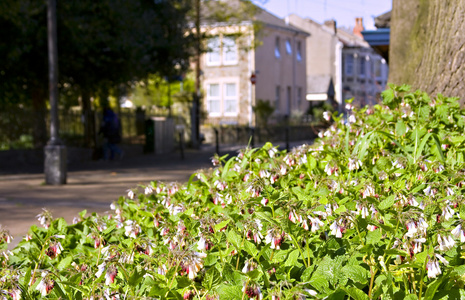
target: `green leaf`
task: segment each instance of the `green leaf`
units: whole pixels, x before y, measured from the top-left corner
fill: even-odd
[[[347,208],[343,205],[339,206],[334,212],[334,213],[339,214],[340,214],[347,211]]]
[[[433,300],[435,294],[445,277],[446,276],[441,276],[441,277],[435,280],[431,283],[429,284],[427,288],[423,299],[426,300]]]
[[[218,290],[219,296],[220,299],[225,300],[242,300],[243,296],[242,287],[237,285],[232,286],[226,285],[221,285]]]
[[[369,231],[366,236],[366,244],[376,245],[381,241],[382,235],[380,230],[377,229],[373,231]]]
[[[419,146],[415,151],[415,152],[414,156],[416,161],[418,160],[421,155],[423,151],[423,149],[426,144],[426,143],[431,136],[432,135],[431,133],[427,133],[422,139],[422,140]]]
[[[399,136],[403,136],[406,132],[407,127],[405,123],[401,120],[399,119],[396,124],[396,135]]]
[[[236,248],[239,253],[242,248],[242,240],[240,236],[233,230],[229,230],[226,234],[228,242],[230,242]]]
[[[299,250],[296,249],[291,252],[290,252],[288,257],[284,265],[287,266],[292,266],[296,265],[298,259],[300,255],[300,254]]]
[[[434,141],[436,145],[437,149],[438,152],[440,157],[439,158],[443,161],[441,162],[445,163],[445,158],[443,152],[441,148],[441,144],[437,135],[435,134],[433,134]]]
[[[220,272],[215,268],[217,267],[212,267],[206,272],[203,282],[202,280],[202,284],[207,290],[211,290],[214,287],[218,285],[222,282],[222,278]]]
[[[228,224],[231,220],[232,219],[228,219],[224,221],[223,221],[218,224],[216,224],[214,228],[216,233],[217,232],[219,231],[228,225]]]
[[[256,257],[258,253],[257,247],[251,242],[247,240],[244,240],[244,249],[247,253],[253,257]]]
[[[347,265],[342,268],[342,272],[350,279],[355,282],[366,284],[368,281],[368,277],[369,273],[366,269],[359,265]]]
[[[385,210],[392,207],[394,205],[395,201],[395,195],[391,195],[382,201],[378,206],[379,209],[381,210]]]
[[[410,295],[406,295],[404,299],[405,300],[416,300],[418,299],[417,295],[413,294],[408,294]]]
[[[72,260],[72,256],[67,256],[67,257],[63,259],[58,263],[57,268],[59,271],[63,271],[64,269],[70,265],[73,259]]]
[[[344,289],[349,296],[355,300],[367,300],[369,299],[367,294],[361,290],[355,287],[350,287],[345,289]]]

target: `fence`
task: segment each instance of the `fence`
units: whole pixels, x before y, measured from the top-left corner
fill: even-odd
[[[37,115],[30,109],[22,109],[17,108],[6,111],[0,112],[0,150],[17,149],[25,149],[34,147],[32,139],[34,128],[37,123]],[[81,147],[85,145],[85,138],[84,119],[81,110],[69,109],[71,110],[60,110],[58,114],[60,131],[59,132],[60,138],[69,146]],[[145,132],[144,122],[147,117],[144,111],[138,110],[123,110],[118,114],[121,121],[123,142],[129,144],[142,144],[145,140],[144,136]],[[97,135],[102,118],[100,113],[94,111],[93,116],[95,123],[95,132]],[[46,117],[45,122],[47,133],[50,125],[49,112],[46,112]]]
[[[218,136],[218,142],[223,145],[244,144],[248,144],[253,136],[253,143],[275,142],[296,141],[311,140],[315,138],[320,130],[324,127],[320,125],[316,126],[308,125],[292,125],[288,126],[282,125],[275,125],[264,127],[257,127],[253,128],[246,126],[221,126],[215,127],[207,126],[203,126],[201,130],[205,137],[205,142],[215,144],[216,142],[216,129]]]

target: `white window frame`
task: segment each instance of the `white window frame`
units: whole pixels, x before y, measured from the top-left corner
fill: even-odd
[[[239,92],[238,87],[238,83],[234,81],[228,82],[225,81],[222,86],[223,88],[223,100],[222,102],[223,112],[225,116],[237,116],[239,108],[238,103],[238,96]],[[232,99],[235,103],[235,111],[233,112],[227,112],[226,110],[227,104],[226,106],[227,101],[232,101]],[[227,93],[227,85],[232,85],[230,84],[234,84],[235,95],[233,96],[228,96]]]
[[[222,61],[224,65],[234,65],[238,63],[238,50],[236,40],[237,39],[233,36],[228,36],[224,35],[222,39]],[[230,52],[234,53],[234,59],[228,60],[227,61],[227,56],[228,52]],[[232,41],[232,44],[228,46],[226,45],[225,41],[228,41],[226,40]]]
[[[209,114],[209,116],[220,116],[221,114],[222,109],[221,106],[221,84],[219,83],[214,82],[210,83],[207,83],[207,95],[206,100],[207,106],[207,110]],[[218,96],[211,96],[210,92],[211,90],[211,86],[213,85],[217,85],[218,87]],[[218,103],[219,111],[217,112],[212,112],[211,109],[211,102],[213,101],[217,101]]]
[[[221,65],[222,58],[221,47],[221,41],[220,36],[215,36],[210,38],[209,37],[207,44],[206,65],[209,66],[217,66]],[[212,61],[211,59],[215,53],[218,57],[218,60],[216,60]],[[212,45],[212,42],[216,40],[217,41],[217,45]]]
[[[240,82],[239,77],[222,77],[224,78],[219,78],[205,81],[204,84],[207,93],[206,100],[206,106],[209,117],[235,117],[239,115],[240,90]],[[226,97],[226,84],[235,84],[235,96]],[[219,85],[219,96],[211,99],[210,92],[210,85]],[[235,97],[235,112],[226,112],[226,102],[227,100],[231,101]],[[219,112],[211,112],[210,107],[210,101],[219,101]]]

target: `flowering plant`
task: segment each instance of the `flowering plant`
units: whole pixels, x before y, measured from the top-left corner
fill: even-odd
[[[185,185],[154,182],[131,190],[112,205],[113,213],[103,216],[95,214],[87,218],[84,211],[72,226],[61,219],[53,219],[46,211],[39,216],[46,228],[32,227],[28,236],[11,252],[3,251],[0,257],[0,288],[5,298],[36,298],[41,296],[53,298],[84,299],[152,298],[159,299],[346,299],[435,299],[464,297],[465,269],[463,262],[465,236],[464,173],[465,114],[455,98],[439,96],[432,100],[423,92],[409,93],[407,86],[393,87],[383,93],[383,104],[357,109],[348,103],[349,116],[328,115],[333,123],[312,146],[303,145],[289,152],[279,151],[269,143],[258,149],[245,149],[234,158],[214,157],[215,168],[197,172]],[[8,233],[0,231],[0,243],[10,240]]]

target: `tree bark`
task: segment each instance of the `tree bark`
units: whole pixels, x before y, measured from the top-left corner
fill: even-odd
[[[446,96],[463,97],[462,104],[465,99],[465,85],[463,79],[465,75],[465,68],[460,67],[465,63],[465,21],[465,1],[459,0],[393,0],[393,5],[391,27],[390,58],[390,70],[389,81],[396,84],[410,84],[415,89],[420,89],[433,95],[440,93]]]

